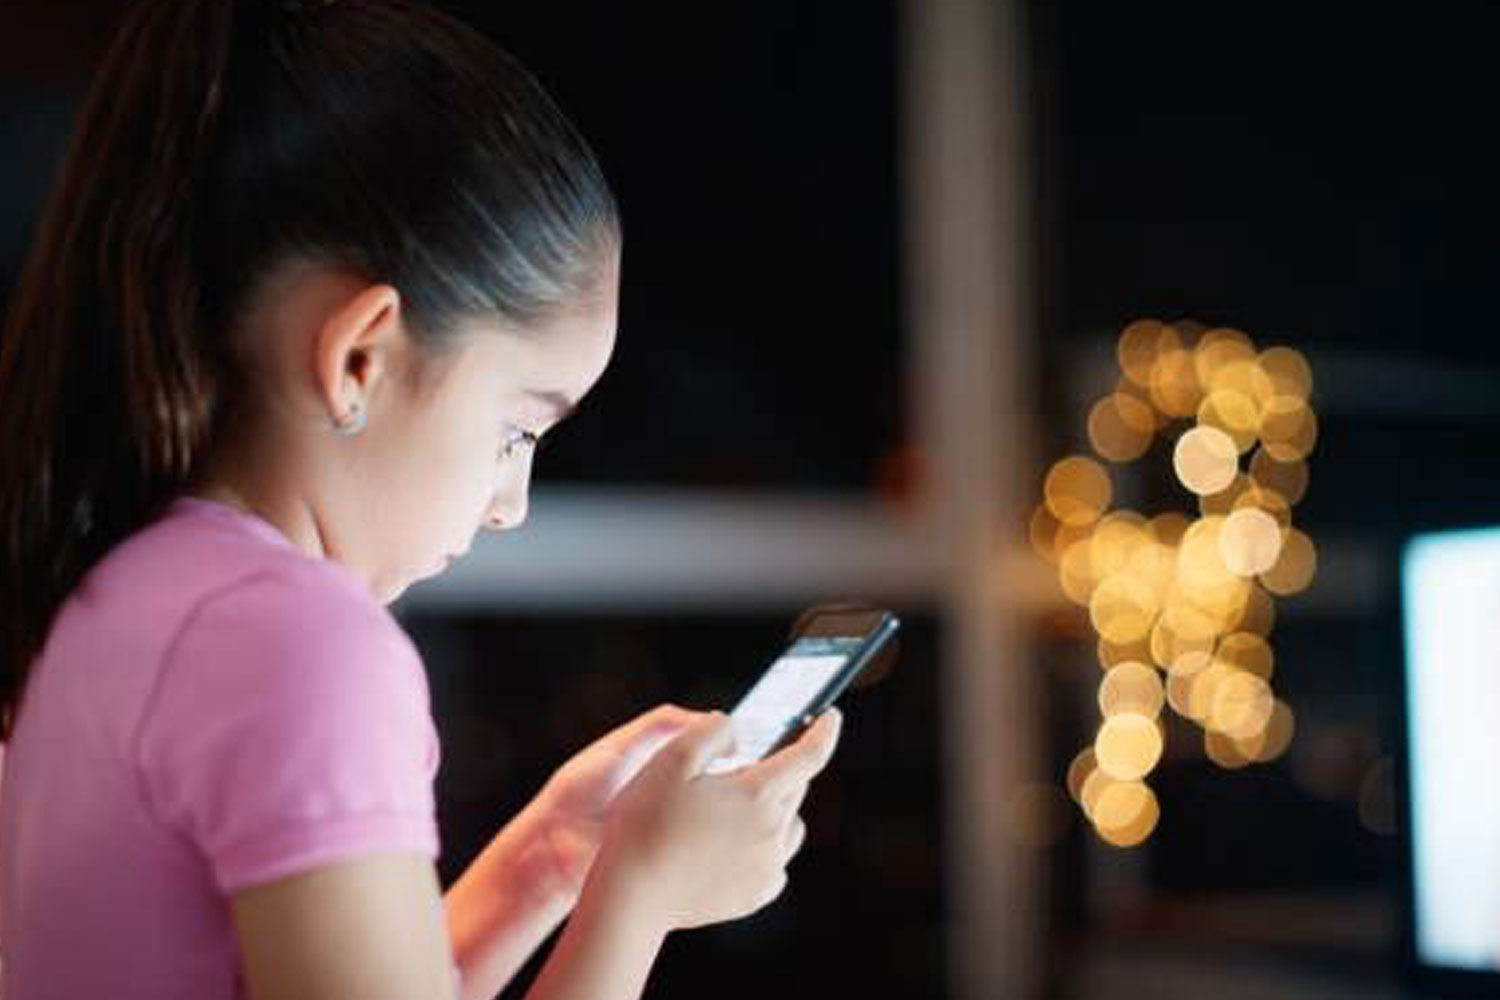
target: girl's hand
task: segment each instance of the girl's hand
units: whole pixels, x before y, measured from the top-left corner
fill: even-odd
[[[596,874],[615,889],[632,895],[637,910],[651,914],[665,930],[694,927],[748,916],[777,897],[787,882],[785,867],[802,843],[806,831],[798,812],[809,781],[825,767],[836,746],[841,718],[836,708],[825,713],[794,743],[763,760],[729,774],[702,774],[708,762],[731,751],[733,738],[727,715],[718,711],[693,721],[682,733],[661,749],[619,795],[609,813]]]
[[[598,851],[608,807],[622,787],[631,781],[656,751],[695,720],[708,717],[706,713],[695,712],[666,703],[617,728],[575,755],[553,774],[529,808],[537,818],[537,830],[544,849],[552,861],[564,895],[576,899]]]

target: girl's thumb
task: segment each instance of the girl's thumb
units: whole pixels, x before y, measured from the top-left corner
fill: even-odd
[[[684,772],[690,776],[698,775],[713,759],[732,753],[734,746],[734,732],[729,716],[721,711],[715,711],[689,725],[674,741],[681,747],[680,757]]]

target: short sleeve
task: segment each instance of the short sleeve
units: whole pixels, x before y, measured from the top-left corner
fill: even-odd
[[[159,820],[190,838],[207,858],[217,888],[226,893],[352,855],[377,851],[418,851],[436,859],[440,847],[432,792],[439,752],[425,674],[414,646],[385,608],[328,567],[311,564],[257,573],[204,598],[184,621],[167,654],[137,733],[136,751],[146,796]]]

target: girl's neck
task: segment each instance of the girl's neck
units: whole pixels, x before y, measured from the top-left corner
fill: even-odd
[[[206,475],[185,490],[187,495],[221,503],[255,516],[271,525],[299,549],[311,556],[319,558],[327,557],[313,510],[303,499],[287,494],[279,494],[220,476]]]

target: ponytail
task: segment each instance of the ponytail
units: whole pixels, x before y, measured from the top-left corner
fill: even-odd
[[[216,388],[198,341],[199,286],[195,270],[195,192],[213,141],[235,4],[183,0],[172,3],[140,3],[129,11],[82,109],[0,335],[0,591],[0,740],[9,739],[27,670],[59,605],[90,565],[129,530],[151,519],[188,474],[208,434]]]
[[[616,206],[591,151],[531,76],[490,41],[431,6],[406,0],[134,0],[85,101],[0,335],[0,742],[10,738],[29,670],[68,594],[111,547],[158,516],[191,482],[230,420],[239,420],[256,333],[238,321],[261,277],[288,256],[305,256],[400,288],[409,332],[418,345],[436,353],[479,317],[530,326],[592,293],[620,239]]]

